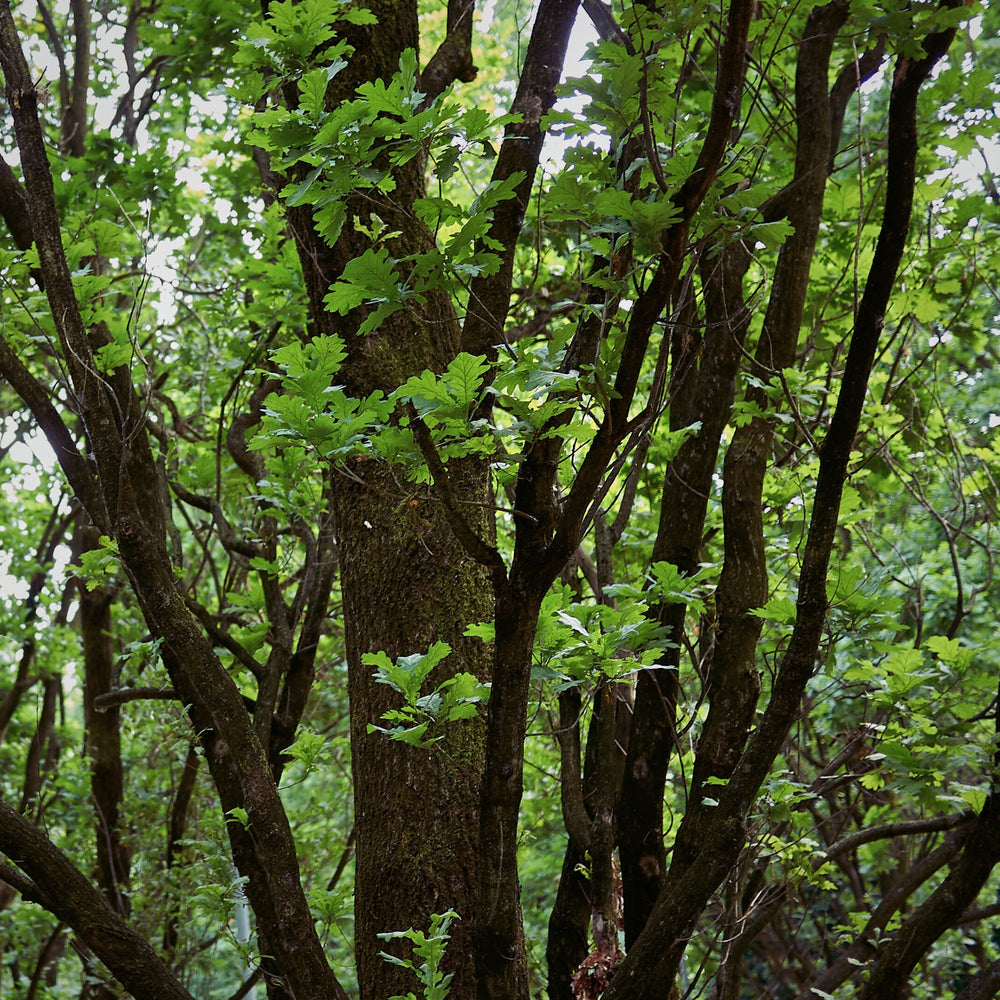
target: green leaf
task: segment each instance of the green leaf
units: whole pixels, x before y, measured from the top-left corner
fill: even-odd
[[[882,669],[888,674],[892,675],[896,674],[909,675],[920,669],[924,663],[924,655],[921,650],[907,647],[895,649],[887,655],[881,664]]]
[[[232,807],[226,814],[230,821],[237,823],[245,829],[249,829],[249,816],[247,810],[241,807]]]
[[[370,249],[352,260],[345,266],[341,279],[337,281],[324,299],[327,310],[343,315],[366,302],[380,302],[397,298],[399,291],[397,287],[394,267],[397,261],[389,256],[388,250],[383,248],[378,250]]]
[[[780,220],[776,221],[760,223],[750,226],[746,238],[752,243],[759,243],[764,250],[771,251],[777,250],[789,235],[794,232],[794,228],[788,220]]]
[[[493,622],[471,623],[463,633],[465,636],[478,638],[486,642],[492,642],[495,638],[495,625]]]

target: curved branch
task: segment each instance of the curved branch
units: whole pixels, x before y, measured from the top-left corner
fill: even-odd
[[[565,828],[575,848],[583,855],[591,848],[591,819],[584,803],[580,763],[580,729],[581,699],[579,687],[572,687],[559,693],[559,717],[556,735],[560,750],[560,797]]]
[[[184,502],[211,515],[221,542],[227,550],[249,558],[260,556],[263,552],[257,544],[238,537],[226,517],[219,502],[215,499],[201,496],[190,491],[172,480],[169,485],[177,497]]]
[[[0,214],[10,231],[16,246],[23,251],[29,250],[34,241],[32,227],[27,205],[27,198],[23,188],[6,160],[0,157]]]
[[[422,107],[428,106],[454,81],[470,82],[475,79],[478,71],[473,62],[471,49],[467,40],[461,32],[451,32],[431,58],[420,77],[420,85],[426,95]]]
[[[497,548],[488,544],[475,533],[463,516],[453,489],[448,471],[438,454],[428,427],[410,406],[411,423],[416,441],[432,475],[436,492],[443,505],[450,525],[456,537],[471,557],[488,569],[496,580],[506,581],[507,575],[506,565]]]
[[[865,844],[878,840],[919,833],[936,832],[953,829],[969,824],[975,818],[969,812],[948,816],[890,823],[861,830],[832,845],[823,856],[825,861],[833,860]]]
[[[171,687],[137,687],[119,689],[101,694],[94,699],[94,706],[97,712],[106,712],[114,708],[130,702],[142,700],[151,700],[172,701],[177,699],[177,692]]]
[[[24,878],[6,866],[0,867],[0,877],[11,884],[29,900],[38,902],[74,931],[133,995],[158,1000],[193,1000],[192,996],[183,988],[146,939],[134,930],[114,912],[101,894],[70,860],[41,831],[4,802],[0,800],[0,848],[29,878]]]
[[[992,1000],[1000,991],[1000,960],[997,960],[978,972],[959,993],[955,994],[954,1000]]]
[[[0,374],[10,385],[27,406],[51,446],[71,488],[102,532],[110,533],[110,518],[92,469],[80,454],[72,437],[61,416],[55,407],[46,388],[34,377],[9,346],[5,338],[0,335]]]
[[[518,173],[523,174],[513,197],[501,202],[494,211],[493,220],[486,238],[491,246],[500,246],[501,265],[494,274],[476,277],[471,285],[467,314],[462,335],[462,350],[475,355],[482,354],[492,360],[496,355],[496,345],[501,342],[510,301],[514,255],[527,207],[543,143],[542,117],[552,108],[578,6],[577,0],[541,0],[535,20],[511,113],[520,116],[520,120],[507,125],[491,182],[505,180]]]

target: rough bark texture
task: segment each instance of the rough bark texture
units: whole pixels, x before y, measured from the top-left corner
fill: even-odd
[[[83,944],[102,960],[133,997],[153,1000],[193,1000],[190,994],[181,986],[144,937],[132,930],[111,908],[101,894],[66,856],[60,851],[31,823],[0,800],[0,849],[17,863],[31,881],[17,879],[14,883],[25,898],[38,902],[75,930]]]
[[[588,891],[589,881],[582,870],[587,856],[570,840],[567,844],[555,902],[549,920],[546,952],[547,978],[547,991],[549,1000],[573,1000],[572,975],[584,960],[589,951],[591,903]]]
[[[97,884],[112,909],[126,920],[132,908],[129,893],[130,858],[121,836],[120,820],[123,786],[119,709],[116,705],[99,712],[95,707],[95,699],[110,692],[114,668],[111,607],[114,593],[107,587],[88,588],[83,581],[78,581],[79,620],[84,666],[84,705],[87,750],[91,774],[91,790],[95,819],[96,876]],[[118,993],[112,985],[95,978],[85,984],[81,1000],[114,1000]],[[96,531],[81,526],[74,541],[75,557],[78,563],[81,553],[99,545]]]
[[[953,30],[929,37],[924,44],[929,56],[919,62],[899,61],[890,107],[889,166],[882,228],[855,323],[837,404],[822,448],[819,475],[800,577],[796,624],[787,650],[781,661],[769,705],[721,795],[714,823],[708,824],[700,847],[685,868],[674,864],[647,925],[606,994],[607,1000],[649,1000],[661,996],[674,980],[689,936],[700,913],[735,861],[745,842],[744,819],[787,735],[812,672],[826,614],[826,578],[849,456],[859,422],[866,388],[908,230],[915,181],[916,137],[916,98],[921,84],[953,38]]]
[[[111,691],[114,668],[111,609],[113,594],[106,586],[90,589],[80,580],[78,587],[80,625],[85,673],[84,693],[87,746],[91,770],[91,788],[95,813],[95,838],[98,884],[112,908],[125,919],[130,913],[129,884],[130,858],[121,836],[120,815],[123,787],[123,773],[121,755],[120,711],[117,705],[101,712],[95,709],[95,699]],[[78,536],[79,553],[95,547],[99,540],[93,530],[81,529]]]
[[[992,1000],[1000,991],[1000,960],[992,963],[975,975],[961,991],[955,995],[955,1000]]]
[[[38,115],[38,94],[18,41],[8,2],[0,5],[0,57],[23,170],[30,217],[49,303],[75,397],[95,459],[94,470],[83,464],[40,386],[8,352],[0,352],[0,368],[24,387],[24,398],[53,442],[58,457],[97,528],[117,539],[122,562],[152,634],[163,638],[163,662],[203,744],[224,812],[240,806],[249,814],[247,830],[237,823],[228,823],[235,864],[248,878],[247,893],[261,927],[269,929],[268,945],[289,991],[300,999],[345,996],[328,965],[301,886],[293,839],[264,751],[257,740],[239,692],[215,654],[211,642],[186,607],[177,589],[165,543],[166,526],[159,472],[146,435],[143,411],[125,368],[98,380],[93,351],[110,338],[101,326],[88,329],[83,324],[63,249],[52,181]],[[145,975],[154,979],[148,946],[129,960],[145,962]],[[79,933],[90,933],[79,923],[83,911],[73,910],[66,921]],[[7,824],[0,847],[8,852],[14,824]],[[125,963],[128,977],[142,972]]]
[[[522,787],[523,749],[532,640],[542,595],[576,549],[588,511],[614,453],[633,428],[630,410],[653,329],[677,285],[692,220],[720,165],[739,108],[745,74],[745,50],[753,4],[736,0],[730,6],[726,37],[720,57],[710,125],[692,173],[672,197],[680,218],[661,237],[662,252],[656,269],[631,311],[611,400],[569,492],[557,511],[553,497],[559,456],[559,417],[534,443],[521,464],[514,495],[516,509],[531,516],[519,519],[509,583],[499,588],[497,615],[497,657],[490,705],[486,773],[483,786],[481,913],[479,924],[479,1000],[506,1000],[524,995],[521,928],[516,870],[517,819]],[[588,332],[585,320],[576,336],[585,340]],[[569,357],[581,349],[579,343],[569,349]]]
[[[680,869],[686,867],[703,842],[706,826],[716,821],[716,809],[702,804],[708,778],[728,780],[744,748],[760,690],[756,647],[763,620],[750,612],[768,601],[761,498],[774,432],[774,417],[760,416],[737,428],[725,456],[723,496],[724,564],[716,596],[717,628],[708,681],[709,713],[700,735],[689,800],[671,863]],[[828,90],[829,65],[836,34],[848,14],[845,0],[838,0],[812,10],[806,23],[797,62],[795,99],[798,124],[793,198],[788,201],[788,217],[795,229],[781,248],[755,358],[754,373],[763,380],[777,384],[780,370],[793,363],[822,209],[832,139],[829,131]],[[763,390],[752,386],[747,393],[748,401],[763,409],[770,405]]]
[[[459,669],[489,680],[489,653],[480,640],[462,637],[467,625],[493,617],[492,592],[484,570],[468,558],[445,520],[440,505],[424,493],[416,500],[408,496],[391,470],[367,461],[354,466],[364,483],[345,481],[337,498],[350,692],[356,840],[356,956],[363,997],[380,998],[412,989],[412,975],[384,961],[377,952],[409,947],[377,940],[377,933],[429,926],[430,915],[453,909],[463,918],[454,924],[445,966],[456,973],[452,988],[455,996],[471,996],[475,992],[472,939],[477,884],[478,792],[483,763],[484,720],[451,723],[437,733],[445,738],[426,749],[412,747],[365,728],[401,702],[397,692],[373,681],[373,668],[360,663],[363,653],[382,650],[391,658],[426,651],[434,641],[446,641],[454,650],[427,682],[427,691]],[[461,483],[463,496],[478,503],[473,524],[486,534],[491,500],[481,469],[470,467],[467,477],[451,473]]]
[[[705,336],[696,340],[694,326],[681,325],[675,337],[670,417],[671,430],[680,430],[699,420],[702,428],[684,444],[668,469],[663,486],[658,529],[651,560],[673,563],[686,576],[697,572],[705,520],[722,432],[729,418],[734,396],[734,381],[751,315],[743,300],[742,282],[750,257],[743,244],[737,244],[718,258],[701,266],[705,305]],[[663,799],[670,754],[673,749],[677,678],[686,612],[686,604],[659,605],[655,612],[672,645],[663,652],[664,669],[639,673],[619,810],[619,846],[622,870],[626,949],[636,940],[652,911],[667,867],[663,836]]]
[[[428,690],[459,669],[489,680],[491,652],[482,642],[462,637],[468,624],[493,618],[493,593],[488,576],[457,541],[444,506],[432,491],[409,484],[405,472],[375,460],[359,460],[332,480],[348,659],[356,840],[356,958],[362,997],[376,1000],[412,989],[412,974],[383,960],[378,952],[408,947],[378,940],[378,933],[428,927],[431,914],[454,909],[462,919],[454,924],[445,964],[455,975],[452,988],[458,997],[475,992],[472,937],[477,897],[478,789],[483,763],[484,722],[472,720],[447,727],[439,744],[420,750],[366,730],[388,710],[399,707],[399,695],[373,679],[374,668],[361,663],[363,654],[383,651],[391,658],[423,652],[435,641],[446,641],[454,651],[428,682]],[[441,371],[459,351],[459,328],[453,304],[443,292],[431,293],[424,305],[390,317],[379,329],[360,339],[353,333],[365,316],[360,308],[344,320],[327,312],[322,301],[345,264],[368,248],[367,240],[348,226],[335,246],[327,246],[316,233],[308,210],[290,209],[289,216],[305,274],[313,331],[336,333],[345,338],[348,356],[339,377],[351,394],[362,398],[378,388],[387,394],[408,378],[426,369]],[[371,27],[344,26],[356,52],[328,95],[332,101],[352,98],[358,83],[390,76],[398,67],[401,51],[418,46],[415,4],[382,2],[370,5],[380,23]],[[396,170],[393,196],[357,199],[349,210],[364,220],[374,211],[401,235],[393,241],[394,257],[418,253],[432,247],[432,236],[410,211],[414,200],[424,195],[422,164],[415,161]],[[447,468],[466,524],[482,539],[492,538],[492,495],[487,464],[470,459]],[[454,8],[451,44],[461,47],[471,28],[470,13]],[[427,79],[439,86],[438,70],[463,74],[461,59],[448,68],[434,62]]]

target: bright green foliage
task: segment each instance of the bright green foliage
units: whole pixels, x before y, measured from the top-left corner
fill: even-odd
[[[435,669],[452,651],[447,642],[434,642],[426,654],[417,653],[391,661],[384,652],[364,654],[362,660],[367,665],[376,667],[374,676],[379,683],[386,684],[404,696],[403,708],[388,711],[381,717],[390,724],[387,728],[369,724],[368,733],[381,732],[396,740],[418,747],[427,747],[441,739],[441,735],[433,735],[438,725],[475,717],[489,696],[489,685],[481,684],[473,674],[459,671],[442,681],[428,694],[420,695],[424,683]]]
[[[427,304],[446,296],[461,323],[474,281],[497,273],[503,249],[488,234],[525,175],[491,178],[504,132],[522,124],[509,110],[530,27],[528,5],[498,2],[487,34],[475,29],[477,77],[426,101],[419,76],[444,33],[444,7],[426,3],[420,53],[406,49],[392,73],[331,101],[354,53],[337,26],[376,23],[365,5],[334,0],[282,0],[259,10],[219,0],[184,0],[163,6],[95,4],[90,130],[81,156],[61,142],[59,76],[35,5],[13,4],[27,56],[53,94],[42,110],[68,262],[85,326],[102,331],[94,379],[130,374],[170,502],[167,540],[176,581],[247,705],[254,705],[282,614],[290,611],[329,508],[328,484],[366,460],[392,466],[403,519],[440,500],[416,432],[425,429],[446,472],[482,460],[492,476],[497,551],[509,563],[520,512],[513,486],[531,448],[554,444],[556,509],[566,500],[615,393],[624,336],[678,210],[671,196],[688,177],[705,140],[724,4],[610,5],[637,50],[608,39],[592,43],[545,122],[550,137],[513,257],[512,306],[491,354],[462,352],[360,399],[348,394],[342,369],[356,335],[378,337],[389,322],[423,329]],[[901,924],[865,929],[880,901],[946,834],[883,837],[829,862],[837,839],[884,825],[980,810],[994,781],[1000,425],[997,336],[1000,212],[996,181],[998,9],[853,0],[829,78],[884,37],[890,55],[921,56],[921,39],[950,20],[973,18],[921,95],[914,218],[852,455],[826,589],[827,605],[815,671],[791,732],[749,817],[746,850],[692,935],[684,989],[709,996],[727,948],[772,888],[788,893],[771,926],[745,948],[741,1000],[807,980],[864,932],[873,941]],[[560,788],[559,696],[580,694],[582,759],[597,698],[611,688],[630,698],[643,670],[677,678],[677,715],[663,810],[668,850],[692,797],[692,767],[709,706],[726,542],[721,505],[724,462],[736,431],[764,419],[774,426],[759,502],[768,591],[757,608],[758,726],[796,622],[802,559],[820,460],[883,210],[890,62],[850,99],[826,192],[793,366],[769,373],[753,362],[775,271],[794,229],[772,206],[795,166],[794,62],[810,5],[763,3],[752,27],[747,92],[724,161],[691,225],[679,290],[655,325],[630,418],[637,420],[586,512],[580,551],[543,600],[535,634],[519,857],[532,996],[544,996],[546,931],[566,847]],[[161,696],[171,681],[109,537],[72,552],[74,499],[8,381],[0,388],[0,700],[19,692],[0,728],[0,795],[30,816],[86,874],[98,870],[79,612],[81,594],[109,597],[115,694],[150,688],[160,696],[118,703],[125,785],[120,826],[132,861],[127,896],[133,926],[168,953],[195,996],[223,1000],[260,956],[233,929],[242,883],[232,870],[226,827],[248,828],[243,805],[222,812],[182,706]],[[322,617],[309,702],[282,756],[281,787],[312,912],[332,965],[352,992],[352,799],[344,608],[339,580]],[[748,324],[692,574],[656,556],[665,485],[705,424],[682,388],[721,294],[710,270],[741,240],[751,255],[737,317]],[[458,652],[437,641],[408,656],[364,649],[363,664],[394,700],[367,738],[403,742],[408,755],[442,754],[442,736],[486,718],[491,686],[455,667]],[[53,399],[89,459],[46,297],[32,276],[40,261],[0,227],[0,333]],[[0,894],[0,995],[25,998],[45,940],[67,933],[40,907]],[[1000,948],[988,923],[948,930],[927,954],[914,1000],[953,997]],[[329,246],[349,235],[360,248],[319,292],[335,334],[315,332],[288,212],[309,213]],[[447,947],[456,913],[440,914],[426,930],[385,933],[413,954],[386,959],[412,972],[425,1000],[448,996]],[[422,164],[428,187],[407,218],[355,213],[351,205],[395,192],[394,169]],[[33,995],[55,1000],[80,996],[80,964],[69,947]],[[600,346],[572,368],[566,350],[582,321],[601,328]],[[121,41],[137,23],[135,91],[126,100]],[[172,827],[189,752],[197,771],[181,833]],[[138,111],[145,82],[155,87],[151,114],[110,122],[120,105]],[[50,4],[65,53],[73,45],[64,5]],[[713,775],[699,791],[711,810],[728,785]],[[658,621],[665,609],[685,617],[681,643]],[[925,903],[944,873],[913,891],[910,912]],[[491,645],[495,625],[481,621],[465,635]],[[856,994],[861,977],[825,994],[843,1000]],[[827,770],[857,735],[859,749],[832,773]],[[976,905],[992,905],[999,888],[993,875]],[[277,180],[274,191],[261,179],[260,152]],[[19,172],[8,130],[2,156]]]
[[[657,640],[662,638],[662,631],[647,614],[648,609],[639,592],[630,587],[627,595],[621,587],[615,591],[620,603],[618,607],[602,604],[572,602],[565,590],[555,590],[547,596],[540,615],[533,675],[537,680],[556,680],[556,690],[568,685],[577,685],[604,679],[618,680],[630,677],[639,666],[656,668],[659,650]]]
[[[402,940],[411,942],[414,958],[423,960],[418,963],[413,959],[403,959],[385,952],[380,953],[385,960],[414,972],[422,988],[421,996],[422,1000],[447,1000],[453,973],[444,974],[440,968],[450,936],[449,929],[453,921],[461,917],[453,911],[440,914],[433,914],[428,932],[411,929],[404,931],[384,933],[378,936],[385,941]],[[413,992],[404,995],[393,996],[390,1000],[420,1000]]]
[[[118,568],[118,549],[116,541],[107,536],[102,535],[99,540],[99,547],[82,553],[79,566],[68,566],[67,569],[75,570],[84,581],[87,589],[92,591],[105,585]]]

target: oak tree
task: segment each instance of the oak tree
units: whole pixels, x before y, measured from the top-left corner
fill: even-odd
[[[18,996],[331,998],[618,998],[791,996],[986,997],[1000,993],[1000,944],[989,931],[1000,846],[992,531],[1000,467],[995,369],[995,12],[986,4],[837,0],[821,3],[506,3],[314,0],[0,3],[0,62],[7,98],[0,168],[4,663],[0,684],[0,972]]]

